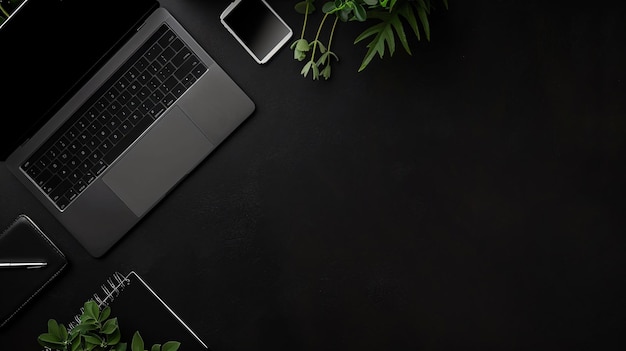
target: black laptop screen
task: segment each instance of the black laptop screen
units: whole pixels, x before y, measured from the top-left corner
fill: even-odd
[[[153,0],[137,0],[117,2],[74,0],[27,0],[0,28],[0,118],[2,122],[0,129],[0,161],[4,161],[10,153],[48,120],[61,105],[111,53],[113,49],[121,45],[121,39],[126,38],[159,3]]]

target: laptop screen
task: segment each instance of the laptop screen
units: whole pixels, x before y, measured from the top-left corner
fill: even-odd
[[[154,0],[135,0],[122,2],[73,0],[25,0],[24,4],[0,27],[0,110],[2,125],[0,129],[0,161],[4,161],[13,150],[25,141],[54,114],[57,110],[103,62],[143,20],[159,3]]]

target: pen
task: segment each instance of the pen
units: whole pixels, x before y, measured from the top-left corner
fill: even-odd
[[[47,262],[0,262],[0,268],[25,268],[29,269],[40,268],[47,266]]]

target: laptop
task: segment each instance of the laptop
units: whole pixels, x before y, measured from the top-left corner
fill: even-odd
[[[154,0],[135,0],[122,2],[73,0],[26,0],[0,28],[0,68],[4,73],[0,79],[0,160],[65,227],[92,256],[101,257],[126,234],[160,201],[255,111],[255,104],[250,98],[167,10]]]

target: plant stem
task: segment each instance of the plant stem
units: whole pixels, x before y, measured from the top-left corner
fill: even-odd
[[[0,5],[0,9],[7,19],[10,15],[10,14],[3,8],[1,4]]]
[[[313,49],[311,57],[311,61],[314,61],[314,59],[321,30],[329,13],[325,13],[324,17],[323,17],[321,22],[319,26],[315,37]]]
[[[306,4],[304,21],[303,23],[301,35],[300,39],[303,39],[304,37],[306,27],[308,18],[310,2],[308,1],[307,0]]]
[[[329,38],[328,47],[328,51],[331,51],[332,40],[333,40],[335,30],[337,22],[338,22],[339,16],[335,16],[335,20],[334,20],[333,24]]]

